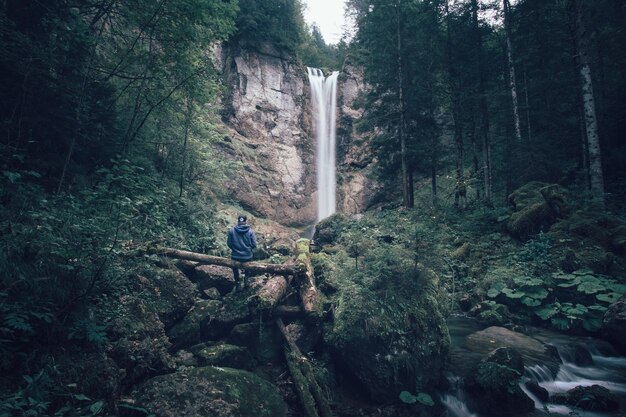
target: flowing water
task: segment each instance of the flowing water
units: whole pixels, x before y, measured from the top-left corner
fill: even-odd
[[[334,213],[336,209],[336,114],[337,80],[339,72],[335,71],[329,77],[324,77],[323,72],[319,69],[308,67],[308,74],[311,90],[314,126],[316,131],[317,149],[317,206],[318,210],[317,217],[318,222]]]
[[[526,366],[524,375],[520,386],[535,403],[536,409],[549,412],[551,416],[605,417],[614,416],[624,416],[626,408],[626,357],[612,356],[606,354],[605,349],[599,349],[597,345],[603,343],[596,339],[575,337],[546,332],[537,338],[556,347],[563,362],[560,366],[555,377],[545,365]],[[535,381],[550,394],[564,393],[578,386],[601,385],[610,390],[620,400],[620,412],[611,414],[584,411],[567,406],[548,403],[544,403],[531,393],[523,383],[527,381]],[[467,408],[465,399],[466,395],[462,388],[461,378],[450,373],[448,377],[451,387],[448,393],[442,396],[442,401],[448,412],[448,417],[481,417]],[[450,318],[448,324],[451,337],[452,347],[462,347],[465,337],[483,328],[474,320],[466,317],[455,316]],[[583,346],[591,355],[592,364],[586,366],[576,365],[567,348],[573,344]]]

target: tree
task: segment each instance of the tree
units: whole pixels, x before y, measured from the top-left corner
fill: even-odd
[[[604,183],[601,156],[600,143],[592,78],[591,61],[589,49],[589,42],[590,34],[586,22],[584,6],[582,0],[568,0],[568,6],[574,22],[576,45],[579,67],[582,104],[584,112],[584,119],[586,131],[587,145],[587,149],[589,160],[589,168],[590,188],[592,200],[604,209],[605,205],[604,196]]]

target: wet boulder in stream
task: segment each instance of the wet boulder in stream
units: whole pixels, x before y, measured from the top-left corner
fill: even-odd
[[[616,397],[606,388],[600,385],[593,385],[591,386],[578,386],[570,390],[566,393],[556,394],[552,396],[551,401],[557,404],[565,404],[577,407],[587,411],[604,412],[610,412],[617,411],[619,407],[619,403]]]
[[[602,327],[602,337],[611,343],[619,353],[626,356],[626,296],[622,296],[619,300],[610,306],[604,317]]]

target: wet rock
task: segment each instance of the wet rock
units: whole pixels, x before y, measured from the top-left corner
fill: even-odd
[[[578,386],[570,390],[566,393],[556,394],[552,396],[551,401],[557,404],[565,404],[577,407],[587,411],[604,412],[610,412],[617,411],[619,407],[619,403],[616,397],[605,387],[598,385],[590,386]]]
[[[555,376],[559,368],[560,360],[554,349],[536,339],[523,334],[500,327],[493,326],[486,329],[471,334],[466,338],[465,343],[466,347],[470,350],[485,355],[500,347],[508,347],[513,348],[521,354],[525,364],[530,366],[539,364],[548,366]]]
[[[611,343],[620,354],[626,355],[626,296],[622,296],[619,300],[611,305],[605,314],[602,326],[602,334],[603,338]]]
[[[226,296],[221,307],[210,320],[202,323],[202,333],[207,335],[208,340],[217,340],[227,335],[236,325],[252,321],[252,312],[247,299],[246,293],[239,293]]]
[[[168,336],[176,349],[194,345],[203,341],[208,337],[206,330],[207,323],[211,322],[215,318],[222,307],[222,302],[215,300],[197,300],[193,307],[187,314],[182,321],[171,328],[168,332]]]
[[[525,381],[525,387],[543,403],[548,402],[550,397],[549,393],[546,389],[542,387],[535,381]]]
[[[243,347],[227,344],[219,344],[211,346],[207,346],[194,352],[200,366],[216,366],[225,367],[248,370],[252,370],[255,366],[255,362],[249,351]]]
[[[196,267],[194,271],[193,278],[200,290],[215,288],[223,295],[231,291],[234,287],[235,283],[232,269],[226,267],[214,265],[201,265]]]
[[[331,245],[337,243],[337,240],[341,232],[343,231],[347,224],[348,220],[344,215],[337,213],[321,221],[316,225],[313,240],[316,246],[323,247],[326,245]]]
[[[491,352],[485,359],[485,361],[490,362],[496,363],[500,365],[506,366],[517,371],[521,375],[524,371],[524,362],[522,357],[519,352],[513,348],[506,347],[502,348],[499,348]]]
[[[188,277],[188,278],[193,279],[194,272],[195,268],[200,264],[197,262],[186,260],[176,260],[175,262],[175,266]]]
[[[420,290],[410,291],[411,297],[406,299],[399,292],[385,302],[386,308],[381,309],[379,294],[357,286],[350,289],[348,293],[340,293],[341,303],[334,313],[334,322],[325,337],[330,346],[339,372],[356,381],[370,398],[381,403],[396,402],[400,391],[419,392],[436,384],[441,380],[450,345],[447,326],[438,306],[438,278],[433,272],[419,265],[417,282],[425,283]]]
[[[578,366],[589,366],[593,364],[593,360],[589,351],[583,346],[579,344],[567,344],[569,345],[560,346],[558,350],[561,357],[564,362],[568,362],[573,363]]]
[[[152,378],[138,388],[132,395],[137,405],[160,417],[204,417],[209,416],[232,417],[286,417],[287,408],[276,387],[265,380],[247,371],[228,368],[200,367]]]
[[[464,379],[464,386],[468,394],[468,405],[472,410],[485,415],[496,416],[517,415],[534,410],[534,401],[523,392],[519,385],[521,373],[507,366],[486,360],[478,365],[476,372]]]

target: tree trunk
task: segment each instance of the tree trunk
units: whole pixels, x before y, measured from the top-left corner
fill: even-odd
[[[397,37],[397,66],[398,88],[399,122],[399,126],[398,130],[401,148],[401,166],[402,174],[403,202],[404,206],[409,208],[412,207],[411,200],[412,202],[412,190],[409,186],[406,137],[405,132],[405,117],[404,112],[405,110],[403,92],[403,72],[402,49],[401,20],[401,1],[397,5],[396,33]]]
[[[481,138],[483,162],[483,178],[484,198],[486,203],[490,204],[492,200],[492,168],[491,159],[490,126],[487,101],[486,99],[484,75],[484,62],[482,50],[482,40],[478,20],[478,4],[477,0],[472,0],[472,16],[475,38],[475,49],[478,60],[478,69],[479,89],[481,121]]]
[[[233,268],[245,269],[257,272],[279,275],[296,275],[299,271],[298,267],[291,265],[283,265],[267,264],[256,262],[241,262],[226,258],[186,251],[169,248],[150,248],[146,251],[151,254],[161,255],[172,258],[193,261],[205,264],[209,264],[223,266]]]
[[[295,343],[291,340],[287,332],[282,319],[278,318],[276,323],[288,346],[291,353],[285,347],[285,353],[290,371],[295,380],[294,372],[298,377],[302,376],[303,383],[297,384],[299,394],[306,400],[307,415],[313,411],[316,416],[315,407],[310,407],[310,400],[314,400],[312,405],[317,405],[320,417],[334,417],[325,396],[320,386],[317,381],[311,365],[309,361],[302,353]]]
[[[455,171],[456,175],[455,198],[455,207],[462,209],[466,209],[466,199],[465,201],[466,189],[463,168],[464,155],[463,154],[463,143],[462,130],[460,116],[460,87],[458,81],[458,77],[453,62],[451,30],[450,23],[449,0],[446,0],[444,4],[445,8],[446,28],[446,37],[449,84],[450,92],[452,99],[452,112],[454,127],[455,157]]]
[[[256,307],[261,310],[273,310],[284,297],[287,291],[288,285],[287,279],[283,276],[278,275],[270,278],[257,293],[254,297],[256,301]]]
[[[188,140],[189,134],[193,113],[193,103],[191,98],[187,97],[187,110],[185,115],[184,136],[181,166],[179,182],[179,198],[181,198],[183,194],[184,184],[184,177],[186,161],[187,147]]]
[[[316,287],[314,272],[310,259],[309,247],[310,241],[307,239],[299,239],[296,243],[296,257],[297,269],[303,272],[296,275],[296,279],[300,289],[300,294],[303,308],[306,314],[312,316],[321,316],[322,310],[320,303],[319,293]]]
[[[507,58],[509,74],[509,86],[511,94],[512,104],[513,118],[516,138],[518,143],[521,143],[522,139],[520,123],[516,78],[511,39],[510,8],[509,0],[503,0],[504,22],[505,27],[506,47]]]
[[[581,84],[581,95],[584,114],[585,128],[586,132],[589,169],[590,187],[592,201],[602,209],[605,207],[603,174],[601,158],[600,142],[593,89],[591,69],[591,61],[589,49],[589,35],[583,12],[583,2],[580,0],[570,0],[568,5],[573,15],[573,19],[575,23],[575,32],[576,44],[579,60],[579,69]]]

